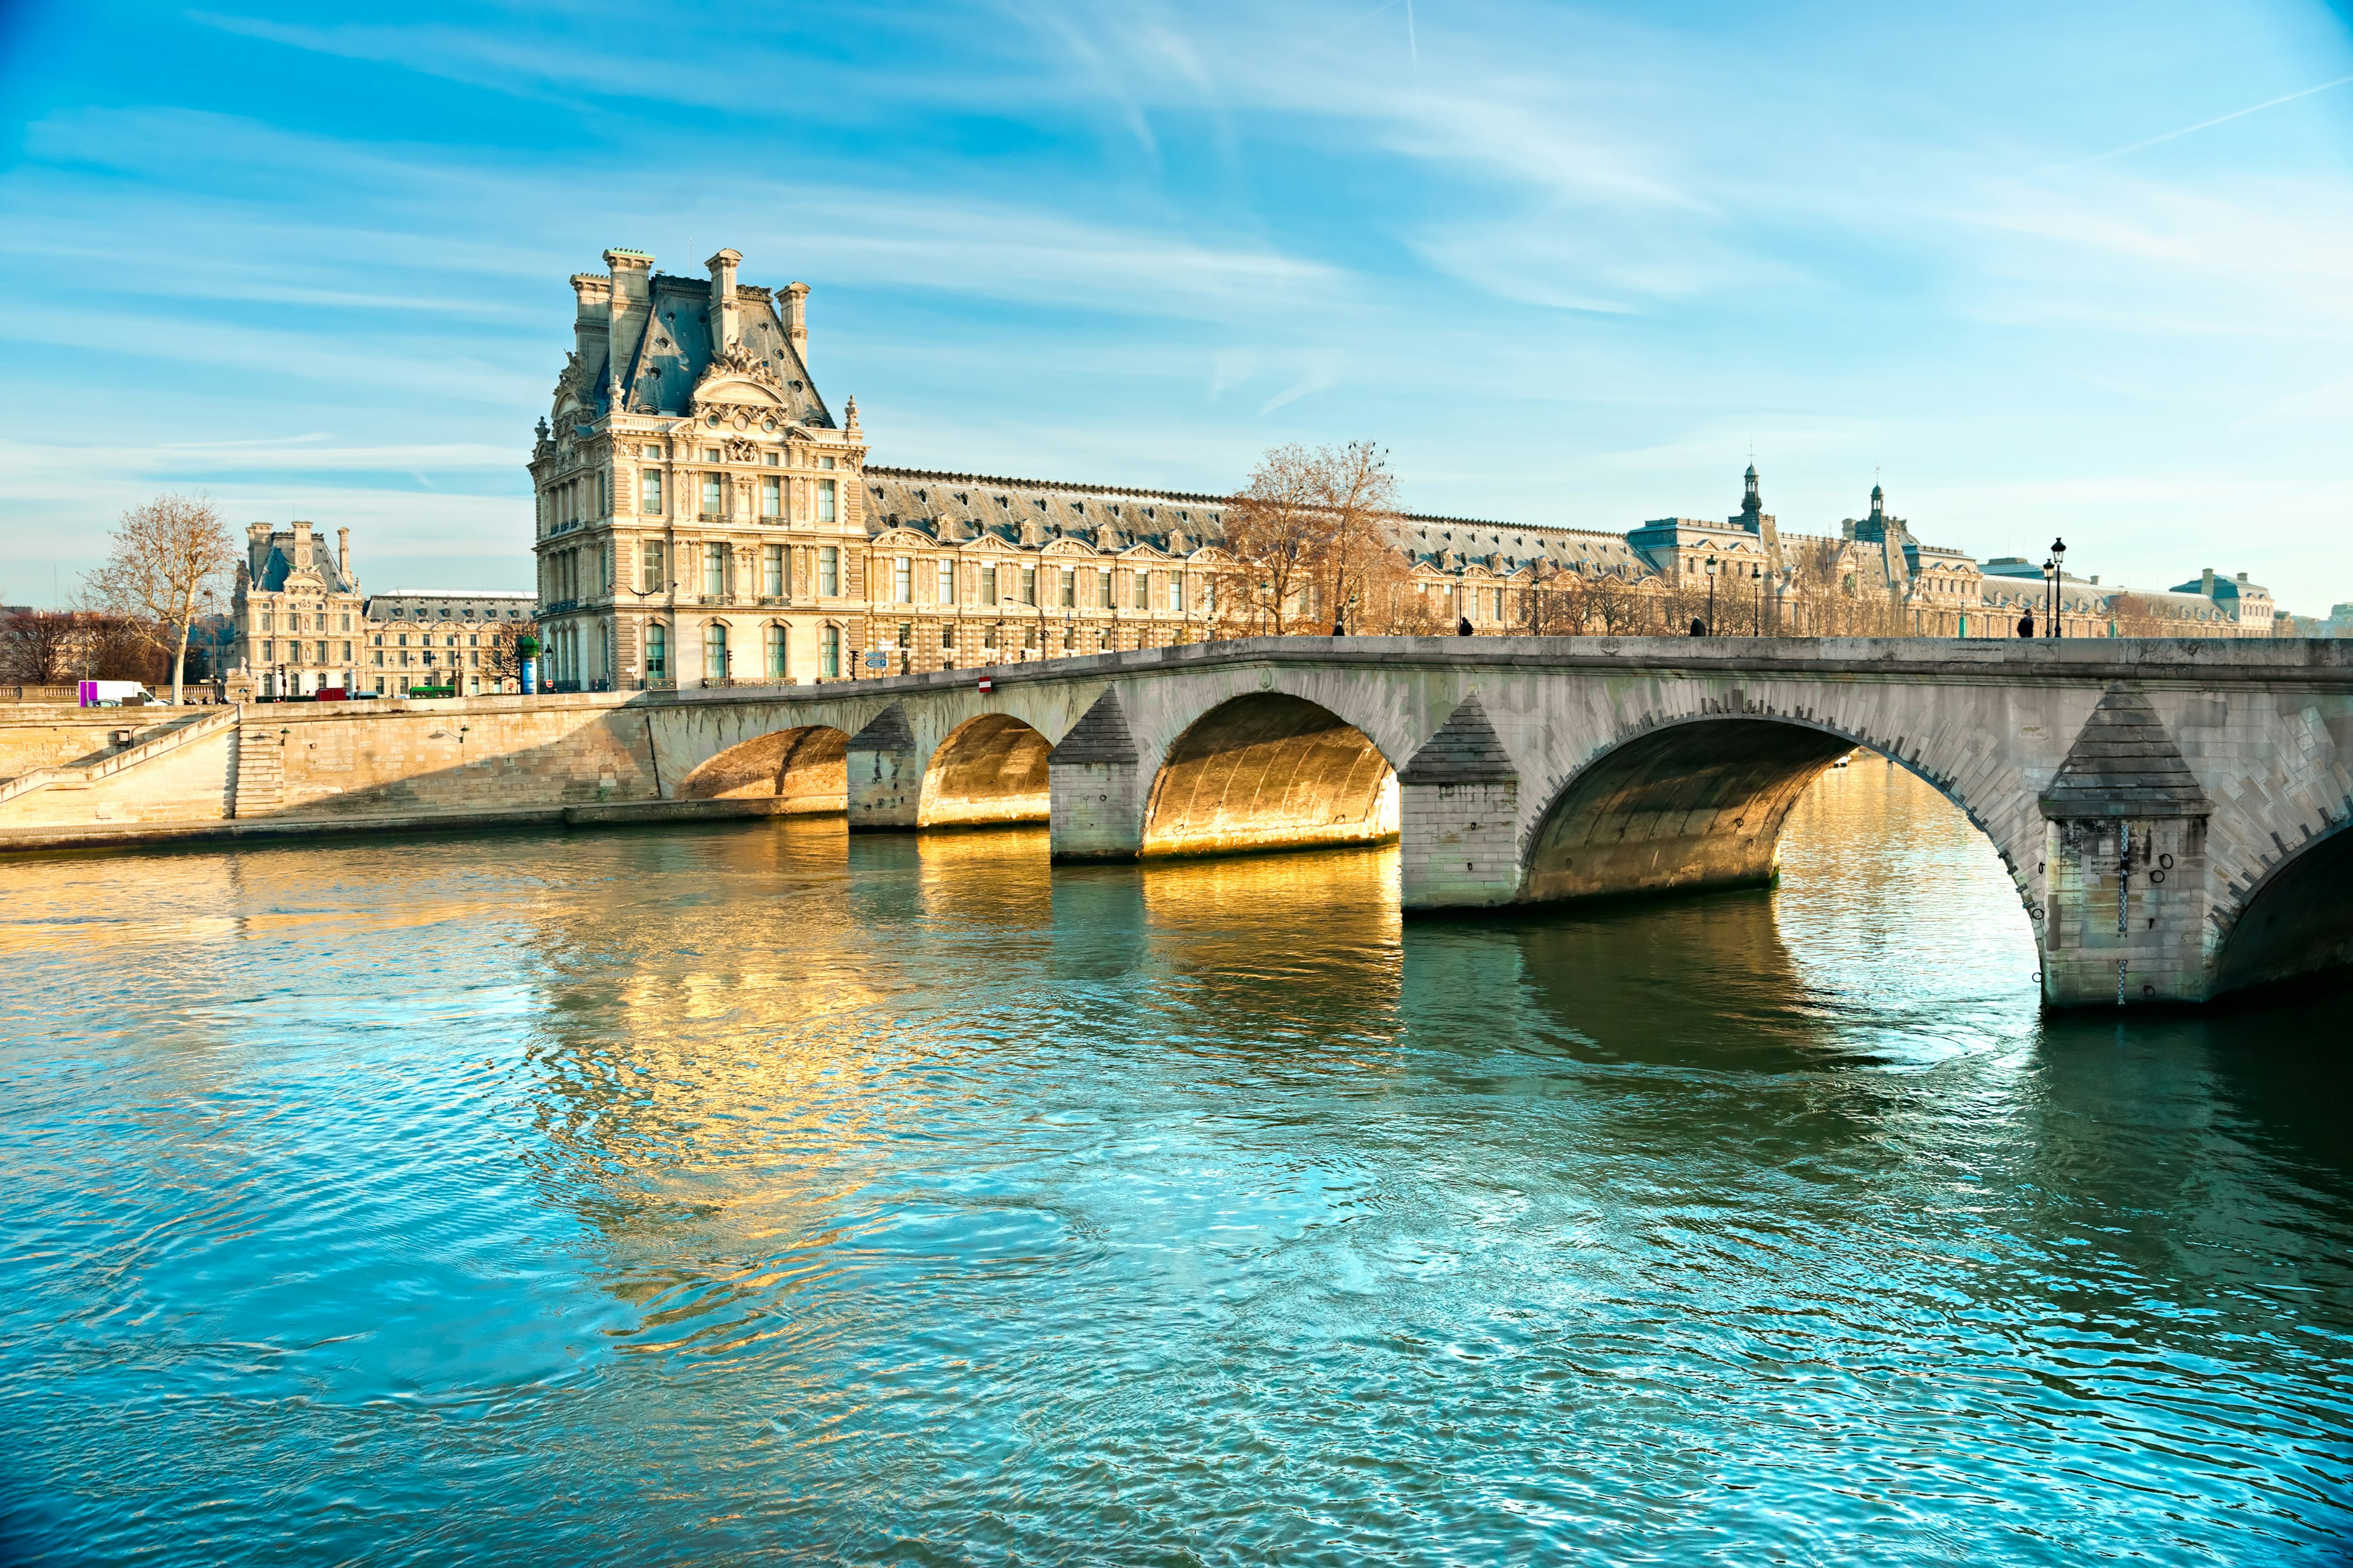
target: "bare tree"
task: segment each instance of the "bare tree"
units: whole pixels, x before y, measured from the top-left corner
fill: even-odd
[[[166,494],[125,512],[115,532],[110,557],[88,580],[92,597],[111,614],[138,627],[140,635],[170,655],[174,703],[181,701],[190,630],[199,616],[212,611],[237,555],[230,533],[206,498]]]
[[[1314,455],[1295,445],[1271,449],[1227,508],[1225,544],[1237,559],[1217,595],[1223,620],[1242,623],[1244,637],[1260,631],[1281,637],[1293,631],[1321,563],[1329,523],[1324,506],[1326,485]]]
[[[1641,621],[1645,608],[1642,597],[1617,569],[1605,569],[1588,582],[1584,595],[1589,617],[1599,622],[1604,633],[1609,636],[1634,629]]]
[[[37,685],[62,684],[72,668],[71,658],[79,636],[79,617],[71,612],[28,610],[0,616],[0,673],[16,682]]]
[[[1335,630],[1386,631],[1399,593],[1410,576],[1409,564],[1396,542],[1402,519],[1395,476],[1387,468],[1385,455],[1368,440],[1320,449],[1309,456],[1312,489],[1324,514],[1316,576],[1327,594]]]

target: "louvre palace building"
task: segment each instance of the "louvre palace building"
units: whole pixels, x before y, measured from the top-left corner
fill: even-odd
[[[561,690],[805,682],[1142,647],[1253,631],[1218,592],[1240,563],[1223,548],[1228,497],[872,464],[855,398],[835,411],[810,372],[806,284],[773,289],[739,280],[740,254],[721,249],[701,278],[659,274],[649,254],[607,250],[605,272],[574,275],[575,341],[529,463],[536,497],[539,620],[548,681]],[[2017,557],[1986,560],[1918,542],[1873,487],[1868,514],[1822,536],[1783,533],[1764,509],[1752,464],[1738,510],[1721,521],[1665,518],[1621,533],[1407,513],[1392,529],[1425,629],[1495,634],[1712,630],[2010,637],[2021,614],[2058,601],[2063,635],[2273,636],[2272,600],[2260,586],[2212,574],[2163,593],[2129,593]]]

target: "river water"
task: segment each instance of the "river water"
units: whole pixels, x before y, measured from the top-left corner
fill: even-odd
[[[10,1198],[0,1323],[0,1560],[147,1562],[1673,1563],[2343,1562],[2353,1524],[2353,1096],[2340,1004],[2211,1018],[2039,1017],[2025,916],[1984,840],[1908,774],[1862,759],[1816,786],[1791,824],[1778,891],[1454,924],[1400,921],[1392,849],[1050,871],[1039,833],[849,839],[838,822],[339,842],[234,852],[63,857],[0,867],[0,1160]]]

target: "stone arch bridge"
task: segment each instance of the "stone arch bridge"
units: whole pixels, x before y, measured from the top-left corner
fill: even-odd
[[[786,796],[785,809],[846,810],[851,829],[907,831],[1042,821],[1057,859],[1117,859],[1400,839],[1404,907],[1427,912],[1768,883],[1782,823],[1810,782],[1853,747],[1881,752],[1937,787],[1988,837],[2009,869],[2041,949],[2044,998],[2054,1005],[2180,1003],[2353,970],[2353,902],[2340,891],[2353,865],[2353,643],[2279,640],[1602,639],[1284,638],[1191,645],[976,671],[638,700],[665,797]]]

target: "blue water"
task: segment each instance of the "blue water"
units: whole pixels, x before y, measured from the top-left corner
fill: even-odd
[[[1908,775],[1865,761],[1818,785],[1792,825],[1779,891],[1507,921],[1401,922],[1392,851],[1050,869],[1036,833],[849,839],[836,822],[343,842],[236,852],[63,858],[0,866],[0,1161],[12,1206],[0,1285],[0,1558],[10,1562],[1778,1563],[2337,1563],[2353,1529],[2353,1095],[2340,1004],[2213,1018],[2039,1017],[2025,917],[1984,841]]]

